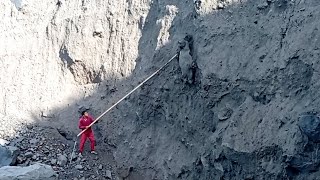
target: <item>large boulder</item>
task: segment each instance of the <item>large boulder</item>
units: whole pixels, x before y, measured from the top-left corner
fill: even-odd
[[[15,165],[17,157],[20,153],[20,150],[18,148],[11,146],[0,146],[0,167],[4,166]]]
[[[308,136],[309,140],[313,141],[314,142],[320,142],[320,116],[315,113],[304,113],[300,115],[298,124],[300,128],[301,131]]]
[[[44,179],[49,180],[53,180],[57,179],[57,175],[54,171],[51,166],[43,164],[38,163],[33,165],[25,167],[13,166],[5,166],[0,168],[0,179],[3,180],[42,180]]]

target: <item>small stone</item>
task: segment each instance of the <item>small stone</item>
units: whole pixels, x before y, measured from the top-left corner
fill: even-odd
[[[19,156],[17,158],[17,162],[18,164],[22,164],[26,159],[25,157]]]
[[[106,177],[107,178],[112,179],[112,174],[110,170],[107,170],[105,175]]]
[[[224,5],[222,3],[218,3],[218,4],[217,8],[220,9],[224,9]]]
[[[39,142],[39,140],[34,138],[30,140],[29,143],[31,144],[35,144]]]
[[[83,177],[79,180],[86,180],[85,177]]]
[[[58,157],[57,164],[61,166],[65,166],[67,162],[67,157],[63,155],[59,154],[61,155],[58,155]]]
[[[171,89],[167,86],[169,85],[164,85],[163,88],[165,90],[169,90]]]
[[[268,3],[266,2],[263,3],[258,5],[257,8],[260,10],[264,9],[268,7]]]
[[[104,169],[103,168],[102,164],[101,166],[100,164],[98,168],[100,169],[98,170],[100,170]]]
[[[222,172],[224,172],[223,165],[222,167],[221,163],[214,163],[214,168]]]
[[[29,160],[31,159],[28,159],[24,162],[23,166],[29,166],[31,161]]]
[[[233,112],[234,111],[230,108],[223,108],[223,110],[222,108],[218,114],[218,119],[221,121],[227,120],[228,119],[232,116]]]
[[[0,145],[3,146],[10,144],[8,143],[10,142],[4,139],[1,139],[0,137]]]
[[[19,137],[17,138],[13,141],[13,145],[21,145],[21,141],[22,142],[26,139],[23,137]]]
[[[31,152],[26,152],[24,156],[27,158],[31,158],[33,155],[33,153]]]
[[[55,165],[57,162],[57,160],[56,159],[52,159],[51,161],[51,165]]]
[[[70,157],[70,160],[72,157],[72,161],[77,159],[77,157],[76,153],[72,152],[69,157]]]
[[[42,112],[41,116],[44,117],[49,117],[47,113],[48,112]]]
[[[79,170],[82,170],[83,168],[83,166],[81,165],[76,165],[75,168]]]

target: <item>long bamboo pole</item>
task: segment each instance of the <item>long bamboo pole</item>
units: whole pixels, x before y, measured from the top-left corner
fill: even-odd
[[[147,78],[137,86],[128,93],[123,97],[119,100],[113,105],[104,112],[98,117],[85,129],[80,132],[77,136],[78,137],[82,134],[89,128],[98,121],[102,117],[116,106],[122,101],[130,95],[140,87],[154,76],[157,74],[166,66],[176,57],[177,57],[178,54],[177,54],[172,57],[172,58],[156,71]]]

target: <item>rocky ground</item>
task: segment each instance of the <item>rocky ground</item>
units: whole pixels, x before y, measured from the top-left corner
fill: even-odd
[[[87,180],[92,179],[115,179],[114,166],[112,154],[110,150],[97,146],[98,155],[89,154],[89,143],[87,142],[83,157],[78,157],[78,147],[77,145],[71,162],[70,163],[74,141],[70,140],[68,132],[49,127],[28,125],[24,130],[20,130],[20,133],[14,138],[7,140],[2,139],[2,145],[16,147],[19,152],[14,163],[12,165],[25,167],[36,163],[40,163],[50,165],[57,174],[59,179]]]

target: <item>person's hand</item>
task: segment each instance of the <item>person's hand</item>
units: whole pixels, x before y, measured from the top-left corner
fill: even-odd
[[[90,127],[91,126],[86,126],[86,129]]]

